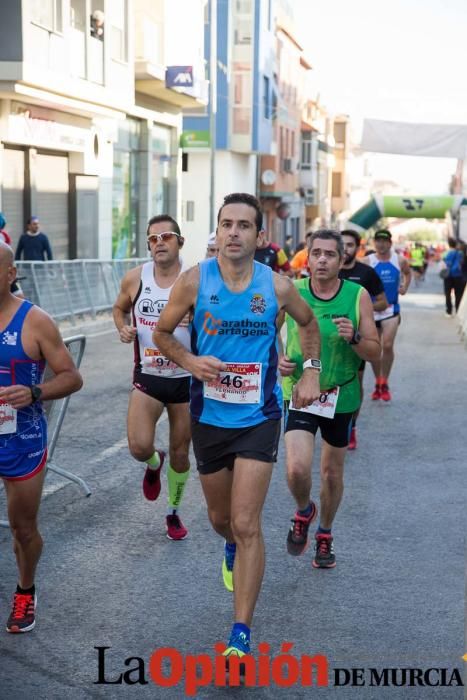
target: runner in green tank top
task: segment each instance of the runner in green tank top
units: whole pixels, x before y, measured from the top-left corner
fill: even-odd
[[[320,523],[315,536],[316,550],[312,565],[316,568],[333,568],[335,564],[331,527],[343,494],[343,469],[350,433],[353,412],[358,408],[360,401],[358,370],[362,359],[371,361],[380,354],[380,345],[374,319],[371,298],[364,288],[352,282],[338,279],[338,274],[343,262],[343,243],[340,233],[324,228],[311,236],[309,246],[309,264],[312,279],[297,280],[295,284],[301,296],[312,307],[320,328],[322,370],[320,376],[321,398],[310,407],[298,410],[293,408],[294,387],[307,364],[301,355],[297,329],[293,320],[287,317],[287,341],[286,352],[279,362],[279,369],[283,377],[283,391],[285,402],[285,437],[288,485],[298,505],[287,538],[287,551],[293,555],[302,554],[308,545],[308,527],[317,517],[317,507],[311,499],[311,465],[314,447],[314,437],[319,427],[322,438],[321,463],[321,510]]]

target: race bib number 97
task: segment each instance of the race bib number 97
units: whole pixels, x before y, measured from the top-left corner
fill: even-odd
[[[185,371],[178,366],[178,365],[167,358],[156,348],[144,348],[144,355],[142,359],[142,373],[147,374],[165,377],[173,377]]]
[[[227,403],[242,404],[255,404],[260,402],[261,392],[261,371],[262,367],[261,363],[227,363],[227,370],[220,372],[218,378],[208,382],[204,382],[204,397]]]

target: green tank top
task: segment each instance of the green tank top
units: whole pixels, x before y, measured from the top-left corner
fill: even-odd
[[[411,261],[412,266],[421,267],[423,266],[424,262],[425,254],[423,249],[421,248],[414,248],[411,252]]]
[[[363,289],[360,285],[343,279],[338,292],[332,299],[324,300],[316,297],[310,289],[310,279],[306,278],[294,282],[299,293],[312,309],[318,321],[321,337],[321,353],[322,371],[320,375],[320,387],[323,392],[339,385],[340,389],[335,413],[355,412],[360,404],[360,388],[358,380],[358,369],[362,360],[345,340],[338,335],[337,327],[332,319],[338,317],[345,317],[351,319],[355,328],[358,328],[360,317],[359,301]],[[293,387],[302,375],[303,358],[300,345],[300,339],[297,324],[287,313],[286,317],[287,333],[286,354],[297,366],[293,374],[288,377],[284,377],[282,387],[285,400],[290,400]]]

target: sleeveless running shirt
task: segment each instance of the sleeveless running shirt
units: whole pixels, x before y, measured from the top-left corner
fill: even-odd
[[[369,255],[368,260],[370,265],[377,273],[382,281],[389,306],[383,311],[374,312],[374,316],[375,320],[381,320],[392,317],[400,312],[400,307],[398,300],[401,273],[398,255],[392,251],[390,260],[386,261],[380,261],[374,253]]]
[[[216,257],[199,263],[200,276],[198,296],[195,307],[191,333],[191,350],[196,355],[213,355],[229,365],[226,372],[221,372],[218,380],[211,382],[201,382],[192,376],[190,410],[194,419],[203,423],[226,428],[243,428],[259,424],[269,419],[281,419],[282,393],[277,381],[278,348],[276,337],[276,317],[279,311],[275,293],[271,269],[254,261],[252,280],[248,288],[241,292],[233,292],[224,284]]]
[[[137,330],[137,334],[134,344],[134,355],[135,371],[163,378],[179,378],[191,376],[185,370],[166,358],[162,354],[154,344],[152,338],[152,334],[158,323],[160,315],[168,301],[172,286],[168,288],[162,288],[157,285],[154,275],[154,264],[152,260],[142,265],[140,285],[132,305],[133,320]],[[190,334],[187,326],[178,326],[174,332],[174,337],[183,344],[185,348],[190,349]],[[181,272],[187,269],[182,265]]]
[[[47,426],[41,402],[37,402],[27,407],[17,410],[13,409],[10,405],[0,401],[0,473],[7,473],[7,470],[2,470],[3,465],[7,467],[18,460],[18,455],[23,455],[28,458],[33,458],[40,455],[47,447]],[[46,362],[33,360],[25,353],[22,343],[22,330],[26,316],[34,304],[24,300],[7,327],[0,334],[0,386],[21,385],[28,386],[41,383]]]
[[[314,295],[310,288],[310,279],[304,279],[293,282],[302,297],[313,310],[319,325],[321,340],[321,353],[322,371],[320,375],[320,388],[322,392],[340,386],[336,409],[336,413],[354,412],[360,406],[360,390],[358,378],[358,369],[361,363],[361,359],[338,333],[337,325],[332,320],[338,317],[346,317],[352,321],[354,328],[358,328],[360,317],[360,299],[363,289],[360,285],[343,279],[339,290],[333,298],[325,300]],[[293,388],[302,375],[303,358],[298,328],[294,320],[287,313],[286,317],[287,329],[287,337],[286,354],[297,366],[293,374],[283,379],[284,398],[290,401]]]

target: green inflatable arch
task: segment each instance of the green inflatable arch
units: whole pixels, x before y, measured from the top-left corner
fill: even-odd
[[[461,195],[421,196],[382,196],[374,195],[367,203],[351,216],[347,226],[361,232],[370,228],[382,217],[413,218],[444,218],[446,212],[450,211],[453,217],[456,217],[461,206],[467,205],[467,200]]]

